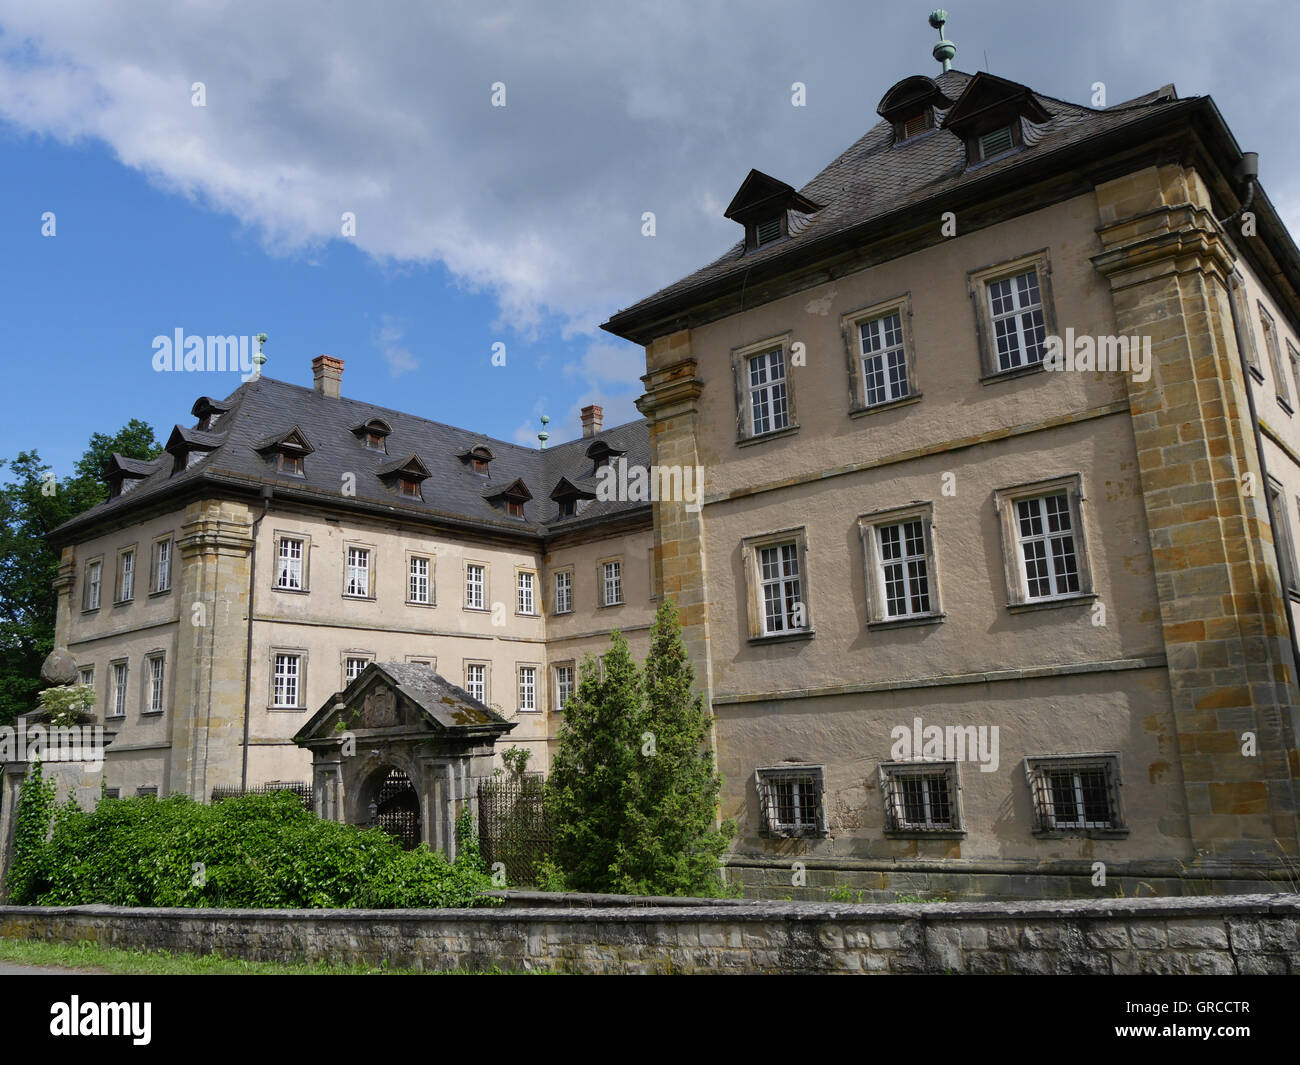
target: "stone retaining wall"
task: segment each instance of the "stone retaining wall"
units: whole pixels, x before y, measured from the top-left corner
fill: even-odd
[[[1165,973],[1220,974],[1300,974],[1300,895],[1265,895],[1183,899],[1126,899],[1023,903],[868,904],[756,903],[733,900],[656,900],[650,905],[556,905],[535,892],[499,907],[468,910],[256,910],[0,907],[0,936],[225,955],[260,961],[303,959],[429,970],[504,968],[600,973],[796,972],[1090,974]]]

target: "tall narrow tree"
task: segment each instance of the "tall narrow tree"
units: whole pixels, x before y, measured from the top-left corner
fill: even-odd
[[[736,828],[731,821],[716,825],[720,786],[710,742],[711,719],[699,694],[694,692],[694,673],[682,639],[675,603],[666,599],[658,610],[652,630],[650,651],[643,672],[644,699],[635,723],[637,753],[623,791],[624,811],[611,878],[617,891],[634,894],[719,895],[724,889],[719,869],[720,858]]]

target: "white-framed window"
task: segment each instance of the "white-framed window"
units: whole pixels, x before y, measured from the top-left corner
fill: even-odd
[[[170,590],[171,584],[171,571],[172,541],[169,537],[154,542],[153,546],[152,567],[153,571],[152,592],[157,593],[164,593]]]
[[[751,436],[758,436],[785,428],[789,425],[786,372],[784,348],[779,347],[769,351],[749,356],[746,361],[747,394]]]
[[[993,336],[996,348],[998,369],[1004,371],[1041,363],[1045,355],[1046,328],[1037,269],[1032,267],[1013,276],[989,282],[987,288]]]
[[[533,572],[521,571],[517,573],[517,613],[523,615],[534,615],[536,611],[535,582],[537,577]]]
[[[130,548],[121,552],[118,559],[117,590],[116,601],[120,603],[132,600],[134,596],[135,548]]]
[[[1072,476],[996,491],[995,496],[1003,532],[1005,566],[1008,584],[1008,604],[1013,607],[1075,599],[1093,594],[1091,570],[1087,552],[1081,477]]]
[[[873,406],[892,402],[910,395],[907,352],[905,346],[902,313],[899,309],[859,324],[860,364],[864,405]]]
[[[124,662],[115,662],[110,665],[111,673],[111,682],[108,717],[120,717],[125,715],[126,711],[128,673],[128,664]]]
[[[485,603],[485,566],[468,562],[465,569],[466,581],[465,606],[472,609],[484,609]]]
[[[616,560],[601,562],[602,600],[602,606],[608,606],[617,605],[623,603],[623,595],[621,561]]]
[[[858,520],[864,547],[868,597],[868,620],[871,625],[941,617],[936,559],[931,518],[931,504],[925,503],[863,515]]]
[[[273,687],[273,706],[279,708],[297,708],[301,705],[300,700],[302,665],[302,655],[295,653],[279,652],[274,654]]]
[[[153,655],[148,658],[148,683],[147,700],[148,712],[155,713],[161,713],[165,708],[165,692],[164,685],[165,659],[163,655]]]
[[[562,571],[554,574],[554,590],[555,594],[554,609],[556,614],[562,614],[572,612],[573,608],[573,576],[572,571]]]
[[[370,656],[348,655],[345,659],[344,677],[345,685],[349,684],[359,676],[369,664],[371,660]]]
[[[764,634],[775,634],[803,628],[801,583],[798,545],[793,541],[758,548],[760,589],[762,600],[762,630]]]
[[[465,690],[473,697],[481,702],[486,702],[487,694],[486,680],[487,666],[483,663],[466,663],[465,670],[466,681]]]
[[[554,666],[556,690],[556,708],[562,711],[575,689],[575,666],[571,663],[564,663]]]
[[[518,709],[522,712],[537,711],[537,670],[535,666],[518,666]]]
[[[103,563],[101,559],[96,559],[88,562],[86,566],[83,599],[83,610],[91,611],[99,609],[100,605]]]
[[[430,558],[423,556],[412,555],[409,560],[408,589],[408,601],[415,604],[429,605],[431,601]]]
[[[276,578],[276,587],[281,589],[304,590],[304,540],[291,537],[281,537],[278,542]]]
[[[1277,400],[1288,412],[1292,411],[1291,399],[1281,353],[1278,331],[1274,319],[1261,302],[1257,306],[1261,326],[1275,382],[1275,392]]]
[[[370,597],[370,586],[371,551],[367,548],[349,545],[346,550],[345,595],[359,597]]]
[[[78,672],[78,684],[82,686],[94,686],[95,670],[93,666],[89,667],[81,667]]]
[[[763,768],[755,770],[755,779],[758,792],[762,834],[770,836],[813,836],[825,834],[825,820],[823,806],[824,782],[824,767],[800,765]]]
[[[885,806],[886,831],[903,833],[922,832],[961,832],[957,762],[881,763],[879,770],[881,792]]]
[[[1025,760],[1026,773],[1033,800],[1035,833],[1070,834],[1127,831],[1121,816],[1119,757],[1116,753],[1099,755],[1030,757]]]

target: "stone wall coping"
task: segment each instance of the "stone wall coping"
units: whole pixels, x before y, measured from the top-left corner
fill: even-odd
[[[367,922],[381,926],[423,922],[498,924],[522,923],[625,923],[638,918],[646,923],[811,921],[848,923],[921,921],[1124,919],[1186,917],[1209,918],[1242,914],[1300,915],[1300,894],[1258,895],[988,902],[904,904],[872,904],[730,900],[675,900],[677,905],[504,907],[386,910],[360,909],[248,909],[140,908],[99,905],[64,907],[0,906],[0,923],[8,916],[48,916],[242,922],[269,921]]]

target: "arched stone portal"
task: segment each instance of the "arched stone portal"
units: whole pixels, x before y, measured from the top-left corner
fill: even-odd
[[[362,826],[377,824],[411,848],[421,842],[455,859],[455,821],[467,804],[474,813],[478,781],[491,776],[495,741],[515,726],[488,707],[426,666],[407,663],[372,663],[341,692],[332,697],[295,736],[295,742],[312,751],[314,808],[319,816]]]

